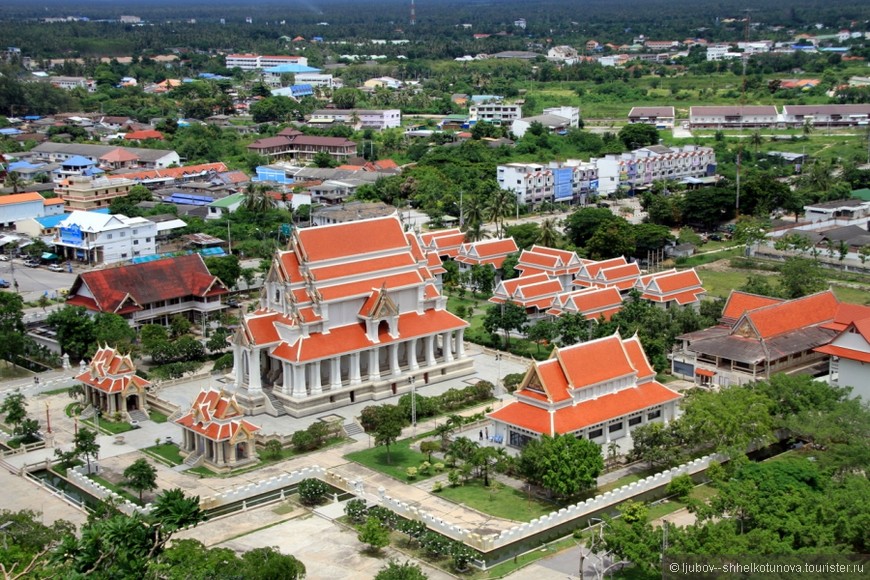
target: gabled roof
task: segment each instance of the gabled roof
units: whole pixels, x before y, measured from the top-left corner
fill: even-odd
[[[741,317],[744,313],[761,307],[784,302],[784,299],[763,296],[749,293],[737,290],[733,290],[729,296],[723,309],[722,318],[723,323],[732,324]]]
[[[234,396],[214,389],[203,390],[200,392],[187,413],[174,422],[194,431],[213,441],[232,441],[241,435],[246,439],[261,428],[243,419],[244,414]]]
[[[393,215],[385,217],[297,230],[299,245],[303,256],[312,262],[331,260],[341,258],[348,258],[403,248],[409,248],[402,226],[397,216]]]
[[[0,206],[12,205],[21,203],[38,202],[43,203],[44,199],[38,192],[27,192],[25,193],[13,194],[0,196]]]
[[[76,379],[106,394],[126,393],[132,388],[141,394],[151,383],[136,374],[136,368],[130,356],[119,353],[117,350],[107,346],[99,347],[84,373],[76,375]]]
[[[485,240],[469,243],[464,243],[459,250],[459,254],[455,260],[469,264],[491,264],[497,269],[501,267],[507,255],[520,251],[512,237],[503,239]]]
[[[756,330],[761,338],[769,338],[792,331],[834,320],[839,304],[832,291],[828,290],[819,293],[778,304],[761,307],[744,314],[743,319],[748,319]],[[741,326],[739,320],[735,328]]]
[[[622,308],[622,296],[615,286],[597,288],[591,288],[563,293],[554,300],[552,309],[548,312],[558,316],[565,312],[577,312],[583,314],[586,319],[598,319],[601,315],[607,320]]]
[[[228,290],[218,278],[210,274],[200,254],[190,255],[82,273],[74,282],[66,302],[105,312],[121,313],[141,309],[158,302],[191,296],[204,297],[225,294]],[[86,286],[92,298],[88,304],[88,297],[77,295],[82,286]]]
[[[100,161],[111,162],[116,162],[135,161],[139,159],[139,157],[126,149],[120,147],[111,151],[100,157]]]

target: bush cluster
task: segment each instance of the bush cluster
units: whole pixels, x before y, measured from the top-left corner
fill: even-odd
[[[490,399],[494,389],[494,385],[487,381],[480,381],[474,385],[460,389],[452,388],[440,395],[428,397],[417,394],[415,403],[417,420],[460,409]],[[368,432],[372,431],[380,412],[380,408],[388,405],[366,407],[361,414],[361,425]],[[406,424],[410,424],[412,416],[411,394],[405,394],[400,397],[397,405]]]

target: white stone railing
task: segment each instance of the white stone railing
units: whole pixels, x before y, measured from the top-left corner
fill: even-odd
[[[111,498],[119,510],[130,516],[136,513],[148,514],[151,510],[151,503],[143,507],[135,504],[126,499],[99,483],[89,478],[82,472],[88,469],[84,466],[78,466],[67,470],[67,478],[78,487],[93,496],[103,500]]]

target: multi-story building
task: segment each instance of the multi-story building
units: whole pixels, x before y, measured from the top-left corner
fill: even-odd
[[[307,58],[302,56],[287,55],[271,56],[252,54],[231,54],[226,56],[226,69],[232,69],[237,67],[243,70],[251,70],[264,69],[286,64],[294,64],[304,66],[308,65]]]
[[[171,318],[180,314],[197,325],[212,315],[217,315],[224,307],[220,298],[228,293],[227,287],[215,276],[210,273],[199,253],[189,255],[168,258],[113,268],[106,268],[82,273],[74,281],[67,298],[67,304],[84,307],[92,312],[115,313],[125,318],[132,327],[150,324],[169,325]]]
[[[287,159],[308,162],[312,161],[317,154],[323,152],[328,154],[334,160],[339,163],[355,155],[357,151],[357,144],[345,138],[339,137],[327,137],[298,134],[289,136],[277,136],[260,139],[248,145],[248,149],[270,159]]]
[[[706,61],[715,61],[728,60],[742,57],[742,53],[732,51],[731,46],[727,44],[713,44],[707,46],[706,53]]]
[[[294,76],[296,84],[307,84],[313,87],[319,87],[331,89],[335,87],[335,81],[332,74],[314,73],[299,73]]]
[[[0,196],[0,227],[14,227],[16,222],[54,215],[63,214],[63,204],[54,199],[50,200],[42,197],[39,193],[33,192],[22,193]]]
[[[315,124],[322,124],[326,122],[335,122],[363,128],[371,128],[377,130],[401,127],[401,113],[400,109],[380,110],[348,109],[320,109],[312,112],[308,123]]]
[[[867,371],[867,365],[870,361],[870,316],[854,321],[844,329],[827,345],[817,348],[817,352],[830,355],[828,373],[829,384],[844,387],[852,387],[852,396],[859,396],[865,401],[870,400],[870,375]]]
[[[376,400],[411,391],[417,387],[470,373],[473,364],[464,351],[463,333],[469,324],[445,310],[446,300],[439,292],[414,233],[405,233],[399,219],[393,216],[313,228],[294,229],[287,250],[276,252],[262,292],[258,310],[245,316],[232,340],[234,360],[232,375],[236,398],[247,413],[304,416],[362,401]]]
[[[867,125],[870,118],[870,104],[835,104],[831,105],[783,105],[782,122],[788,127],[800,127],[807,123],[819,127],[833,127]]]
[[[135,184],[132,180],[124,178],[111,178],[103,177],[93,178],[85,176],[71,176],[60,181],[54,191],[64,201],[67,211],[87,211],[103,207],[108,207],[114,199],[126,196]]]
[[[56,252],[65,260],[83,262],[90,264],[108,264],[130,260],[139,256],[148,256],[156,253],[157,224],[141,217],[131,218],[121,215],[111,215],[94,212],[74,211],[58,225],[58,233],[52,241],[56,248]]]
[[[594,160],[598,170],[599,192],[603,195],[609,195],[622,187],[632,191],[649,186],[654,182],[660,180],[678,180],[716,175],[716,158],[713,148],[691,145],[670,148],[660,145],[653,145],[630,152],[617,155],[609,155]]]
[[[778,121],[778,113],[775,106],[691,106],[689,123],[692,128],[741,128],[775,127]]]
[[[515,104],[506,104],[489,102],[481,104],[474,104],[469,109],[469,113],[470,121],[475,122],[485,121],[496,124],[510,124],[514,121],[522,118],[522,109],[521,105]]]
[[[83,88],[88,92],[96,92],[96,84],[95,80],[84,77],[66,76],[51,76],[46,79],[53,86],[65,90],[71,90],[79,88]]]
[[[650,124],[660,128],[673,128],[675,120],[675,107],[670,107],[663,106],[659,107],[633,107],[629,113],[628,118],[630,124],[641,123]]]
[[[548,167],[553,172],[554,180],[554,200],[558,202],[583,204],[587,202],[589,196],[596,195],[599,187],[598,174],[598,167],[593,163],[580,160],[569,160],[562,162],[549,162]]]
[[[96,164],[100,164],[102,157],[117,151],[119,147],[113,146],[73,143],[62,143],[46,142],[38,145],[29,151],[31,158],[51,162],[62,162],[73,157],[80,156]],[[161,169],[180,165],[181,161],[177,152],[170,150],[123,147],[122,150],[133,154],[136,158],[135,165],[143,169]]]
[[[603,445],[623,439],[627,441],[633,428],[652,422],[666,422],[676,418],[678,402],[682,396],[654,380],[656,376],[636,335],[624,340],[616,333],[610,336],[555,350],[549,359],[533,363],[515,394],[517,400],[489,414],[497,443],[514,448],[523,448],[529,441],[542,437],[568,434]]]
[[[545,202],[551,202],[554,198],[554,178],[553,171],[543,164],[524,163],[511,163],[497,166],[497,181],[500,188],[514,192],[516,196],[516,204],[533,206]]]

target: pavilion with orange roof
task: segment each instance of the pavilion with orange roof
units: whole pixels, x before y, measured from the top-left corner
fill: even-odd
[[[656,373],[648,361],[637,336],[625,339],[615,334],[588,342],[555,349],[548,360],[533,362],[515,395],[516,401],[487,415],[493,422],[494,442],[514,448],[521,448],[531,440],[545,435],[568,434],[603,445],[627,437],[634,427],[652,422],[667,422],[675,418],[680,395],[655,381]]]
[[[197,463],[201,460],[217,470],[225,470],[246,465],[258,461],[255,451],[255,432],[261,428],[244,419],[244,411],[233,396],[222,391],[211,389],[202,389],[186,414],[174,421],[182,427],[183,436],[179,451],[190,458],[193,454],[192,463]]]
[[[128,416],[129,411],[138,411],[147,412],[146,390],[152,383],[136,374],[136,368],[129,354],[121,354],[117,350],[106,345],[98,349],[84,371],[74,378],[83,384],[85,401],[99,411],[110,414],[121,413]]]
[[[469,323],[448,312],[431,267],[441,262],[424,252],[415,233],[406,233],[396,215],[297,230],[293,231],[287,250],[277,251],[261,292],[258,310],[245,316],[233,339],[234,366],[232,373],[238,402],[248,413],[303,416],[367,400],[376,400],[411,391],[412,386],[441,381],[471,372],[472,362],[464,351],[464,332]]]

